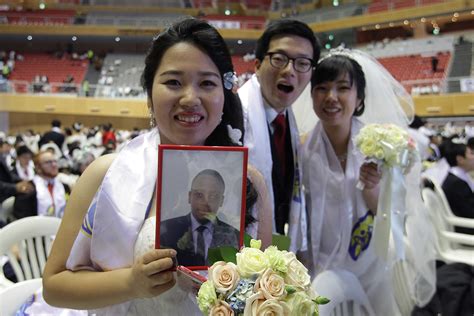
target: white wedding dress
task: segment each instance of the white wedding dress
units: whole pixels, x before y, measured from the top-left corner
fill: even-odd
[[[173,288],[155,298],[139,299],[133,300],[128,311],[127,315],[175,315],[179,316],[196,315],[202,315],[197,305],[196,299],[193,293],[184,291],[176,284]],[[134,257],[136,258],[142,255],[154,247],[155,241],[155,237],[156,217],[153,216],[146,219],[136,241],[134,249]]]

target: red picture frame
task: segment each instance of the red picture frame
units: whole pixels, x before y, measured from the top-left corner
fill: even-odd
[[[245,229],[245,210],[247,175],[248,147],[197,146],[175,145],[158,145],[158,174],[156,188],[156,227],[155,248],[173,248],[178,252],[177,259],[177,265],[183,265],[191,270],[207,270],[208,265],[198,264],[191,264],[195,262],[202,262],[192,254],[198,250],[195,239],[197,230],[190,228],[200,224],[195,220],[202,214],[212,215],[211,221],[203,220],[213,225],[211,244],[217,247],[224,246],[232,246],[238,249],[242,248]],[[216,174],[220,180],[215,182],[214,186],[207,183],[197,184],[203,186],[202,190],[190,187],[195,184],[194,180],[210,171],[212,175]],[[197,196],[202,197],[203,202],[206,206],[204,212],[202,208],[196,207]],[[211,188],[216,188],[216,193],[211,194]],[[205,245],[204,254],[210,247]],[[238,237],[238,245],[234,244]],[[231,240],[233,244],[225,244]]]

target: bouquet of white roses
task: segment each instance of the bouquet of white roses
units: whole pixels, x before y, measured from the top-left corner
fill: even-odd
[[[382,177],[380,183],[380,191],[378,201],[373,237],[375,244],[375,251],[381,258],[386,259],[389,247],[390,232],[392,235],[397,255],[399,259],[404,259],[404,246],[403,242],[404,220],[404,215],[406,207],[405,196],[406,198],[405,174],[407,174],[418,157],[418,153],[416,149],[416,144],[405,130],[393,124],[369,124],[361,129],[355,140],[357,146],[363,155],[365,155],[369,161],[375,161],[382,170]],[[356,186],[363,190],[363,185],[360,181]]]
[[[318,315],[318,304],[324,304],[330,301],[323,297],[317,297],[310,287],[310,277],[306,268],[296,257],[293,253],[286,251],[280,251],[276,246],[270,246],[264,251],[260,250],[261,245],[260,241],[252,240],[249,247],[242,248],[240,252],[236,254],[236,263],[220,261],[216,262],[209,268],[207,281],[201,285],[197,298],[199,307],[204,315],[242,315],[246,316],[267,315]]]
[[[374,159],[383,163],[390,167],[399,166],[403,168],[404,170],[408,168],[410,163],[415,159],[417,154],[415,142],[413,140],[405,130],[393,124],[368,124],[362,128],[356,138],[356,144],[362,154],[370,159]]]

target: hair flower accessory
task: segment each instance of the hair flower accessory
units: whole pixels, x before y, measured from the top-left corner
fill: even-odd
[[[237,84],[237,77],[235,72],[232,72],[231,71],[224,73],[223,78],[223,80],[225,89],[230,90],[232,90],[235,84],[236,86]]]
[[[242,132],[240,129],[236,128],[232,128],[232,126],[231,125],[227,125],[227,127],[228,135],[232,142],[238,145],[242,146],[243,144],[240,140],[242,136]]]

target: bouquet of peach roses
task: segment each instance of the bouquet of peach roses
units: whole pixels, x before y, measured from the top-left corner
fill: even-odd
[[[260,241],[251,240],[250,247],[244,247],[236,256],[236,263],[220,261],[216,262],[209,268],[207,281],[203,283],[199,290],[197,299],[199,307],[204,315],[242,315],[246,316],[263,315],[318,315],[318,304],[326,304],[330,300],[316,295],[310,287],[310,278],[308,271],[292,252],[280,251],[276,246],[270,246],[264,251],[260,250],[261,245]]]

